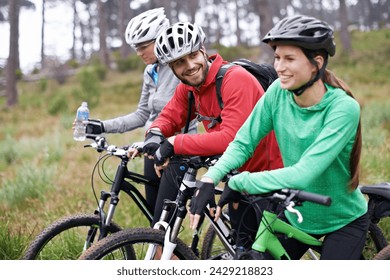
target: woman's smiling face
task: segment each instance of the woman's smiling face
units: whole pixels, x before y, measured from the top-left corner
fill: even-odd
[[[284,89],[292,90],[296,89],[300,87],[309,81],[315,74],[317,70],[316,68],[309,60],[303,52],[301,48],[295,46],[287,45],[278,45],[275,49],[275,57],[274,66],[280,79],[281,87]]]

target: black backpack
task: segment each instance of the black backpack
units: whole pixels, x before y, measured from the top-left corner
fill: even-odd
[[[243,58],[234,61],[230,63],[223,65],[219,70],[216,76],[216,93],[219,105],[222,110],[224,107],[220,89],[222,84],[223,78],[227,70],[232,66],[236,65],[240,65],[254,76],[258,80],[262,87],[265,92],[273,81],[278,78],[277,74],[273,66],[269,64],[263,63],[259,64]],[[185,129],[186,133],[188,130],[189,120],[191,113],[191,108],[193,100],[193,94],[190,90],[188,97],[189,104],[189,108],[187,122]],[[210,123],[211,127],[214,126],[215,122],[223,122],[220,114],[217,118],[207,117],[202,117],[213,121]]]
[[[219,105],[222,110],[223,106],[223,103],[220,89],[222,84],[223,78],[227,70],[232,66],[236,65],[240,65],[254,76],[259,82],[264,90],[265,92],[268,88],[270,84],[271,85],[274,80],[278,78],[277,74],[273,66],[269,64],[263,63],[259,64],[243,58],[241,58],[232,62],[228,64],[223,65],[219,70],[216,76],[216,92]]]

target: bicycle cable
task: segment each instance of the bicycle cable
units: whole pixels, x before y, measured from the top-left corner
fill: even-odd
[[[99,204],[99,200],[96,193],[94,181],[94,177],[96,170],[99,176],[99,177],[104,183],[108,184],[111,182],[106,181],[103,177],[102,172],[101,174],[100,168],[102,168],[102,171],[106,179],[111,180],[104,171],[104,162],[111,156],[106,154],[107,155],[99,155],[99,157],[93,168],[91,176],[91,187],[93,195],[94,195],[95,200],[100,213],[102,210]],[[103,159],[103,163],[101,165],[101,163]]]

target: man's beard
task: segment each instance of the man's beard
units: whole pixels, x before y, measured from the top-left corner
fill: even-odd
[[[184,84],[198,88],[202,85],[204,84],[207,74],[209,71],[209,66],[207,62],[207,60],[204,62],[206,62],[205,65],[205,69],[203,69],[201,81],[200,82],[196,84],[192,83],[185,79],[182,80],[182,84],[183,82]],[[175,74],[177,77],[176,73]]]

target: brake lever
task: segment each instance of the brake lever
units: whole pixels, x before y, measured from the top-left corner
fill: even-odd
[[[286,210],[290,212],[291,213],[295,214],[299,217],[297,219],[298,223],[302,223],[303,219],[302,215],[301,215],[300,211],[294,208],[295,204],[293,201],[289,201],[291,202],[286,206]]]

